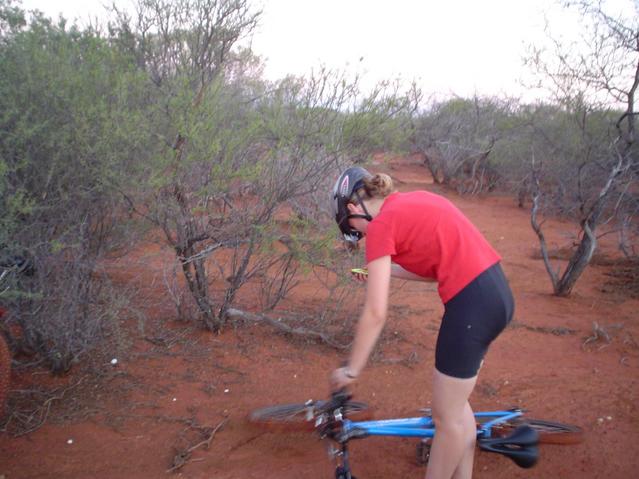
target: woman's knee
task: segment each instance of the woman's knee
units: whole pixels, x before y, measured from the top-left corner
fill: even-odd
[[[432,410],[432,417],[437,431],[442,431],[444,430],[457,432],[458,431],[468,431],[468,417],[461,411],[457,412],[453,411],[440,411]]]
[[[468,438],[474,441],[476,434],[476,425],[474,416],[468,403],[464,408],[433,408],[432,415],[435,425],[436,431],[444,432]]]
[[[470,407],[468,401],[476,383],[477,377],[462,379],[448,376],[435,369],[433,377],[433,393],[432,404],[433,412],[441,417],[442,420],[447,420],[449,415],[452,420],[461,416],[468,411],[465,410]]]

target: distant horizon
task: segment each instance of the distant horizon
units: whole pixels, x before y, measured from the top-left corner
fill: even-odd
[[[303,76],[322,66],[361,75],[364,89],[369,89],[378,82],[400,80],[408,84],[414,80],[425,95],[443,99],[454,97],[513,97],[529,103],[547,96],[541,91],[527,89],[521,82],[529,76],[530,71],[524,64],[527,45],[545,43],[544,23],[547,16],[550,30],[556,36],[577,35],[576,16],[559,8],[554,0],[486,0],[479,2],[472,0],[450,0],[446,2],[395,0],[390,11],[387,2],[376,0],[325,0],[321,2],[298,0],[263,0],[252,3],[256,10],[263,9],[263,15],[250,43],[251,49],[265,61],[264,78],[272,81],[283,78],[289,74]],[[54,19],[60,15],[83,26],[89,18],[104,18],[103,0],[22,0],[24,10],[38,9]],[[131,1],[115,1],[120,6],[132,5]],[[615,5],[627,4],[627,0],[614,0]]]

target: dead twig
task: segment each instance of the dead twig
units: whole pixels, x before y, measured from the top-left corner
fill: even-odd
[[[595,321],[593,323],[593,334],[585,339],[582,346],[584,347],[588,344],[602,341],[606,343],[601,347],[604,347],[612,342],[612,337],[608,330],[609,329],[621,329],[624,325],[620,324],[608,326],[608,329],[601,326]]]
[[[407,357],[399,358],[385,358],[378,361],[384,364],[401,364],[411,369],[415,364],[419,363],[419,357],[417,353],[413,350]]]
[[[188,463],[196,461],[197,460],[191,460],[191,456],[194,451],[203,446],[207,449],[209,448],[211,442],[219,430],[227,423],[229,419],[225,417],[214,429],[197,427],[195,428],[200,430],[205,429],[210,429],[205,439],[198,443],[188,448],[178,452],[174,457],[170,468],[165,472],[172,473],[178,470]]]
[[[39,405],[30,411],[21,411],[17,410],[12,412],[5,424],[4,430],[8,430],[12,422],[16,422],[24,430],[11,434],[15,437],[20,437],[31,433],[40,428],[46,421],[48,417],[54,401],[63,399],[66,393],[80,385],[88,376],[83,376],[76,382],[60,391],[56,390]],[[22,390],[19,392],[26,396],[38,394],[45,394],[40,391]]]

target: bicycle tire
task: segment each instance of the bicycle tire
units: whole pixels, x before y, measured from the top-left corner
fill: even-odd
[[[316,417],[328,401],[319,400],[306,403],[298,403],[284,404],[264,407],[251,412],[248,418],[249,422],[268,429],[283,430],[314,430]],[[366,403],[354,401],[348,401],[343,408],[345,416],[354,420],[363,420],[370,417],[371,413]]]
[[[551,421],[521,417],[504,423],[493,426],[492,430],[494,435],[501,437],[511,434],[515,428],[524,424],[534,429],[539,434],[539,444],[576,444],[581,443],[584,439],[583,431],[580,427],[573,425]]]

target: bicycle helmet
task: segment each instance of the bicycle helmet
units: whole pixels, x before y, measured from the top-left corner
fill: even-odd
[[[361,167],[350,167],[343,172],[336,181],[333,191],[332,200],[332,207],[336,222],[345,240],[350,243],[357,243],[362,237],[361,233],[349,225],[348,218],[364,218],[371,222],[372,218],[366,209],[358,192],[364,185],[363,180],[372,176],[367,170]],[[347,205],[354,202],[352,198],[354,195],[357,199],[358,204],[361,204],[365,212],[365,215],[350,214],[348,210]]]

